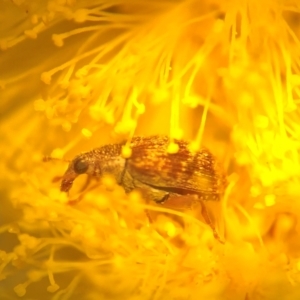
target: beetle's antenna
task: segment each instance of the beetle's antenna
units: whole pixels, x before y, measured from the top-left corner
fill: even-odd
[[[69,160],[58,158],[53,157],[49,156],[44,156],[43,158],[43,162],[47,162],[55,160],[57,161],[70,162],[70,160]]]

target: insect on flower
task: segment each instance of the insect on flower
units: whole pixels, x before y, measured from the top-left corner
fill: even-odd
[[[71,188],[76,177],[84,173],[98,178],[105,174],[109,174],[113,176],[118,184],[122,186],[127,193],[135,189],[140,189],[146,200],[151,200],[161,204],[170,204],[181,198],[186,200],[190,195],[194,202],[201,202],[203,215],[207,223],[211,226],[215,233],[205,207],[204,201],[219,201],[223,194],[226,180],[223,171],[214,157],[207,149],[202,149],[196,152],[191,152],[188,147],[188,143],[181,140],[174,141],[178,146],[178,151],[173,154],[167,153],[167,148],[170,142],[169,138],[165,136],[152,136],[148,137],[134,137],[131,142],[131,148],[132,152],[129,158],[122,157],[122,148],[125,143],[106,145],[88,152],[80,154],[71,161],[68,168],[63,177],[61,183],[61,191],[68,192]]]

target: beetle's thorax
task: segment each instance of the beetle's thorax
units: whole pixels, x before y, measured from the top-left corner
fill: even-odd
[[[106,174],[112,175],[116,180],[119,184],[122,180],[122,179],[126,165],[126,160],[121,155],[122,145],[118,144],[111,144],[113,145],[108,145],[92,150],[92,155],[94,159],[95,168],[94,171],[94,175],[99,176]]]

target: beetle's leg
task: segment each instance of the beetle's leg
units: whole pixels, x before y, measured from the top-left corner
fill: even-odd
[[[130,190],[135,189],[137,189],[141,191],[144,199],[146,200],[153,201],[159,203],[160,203],[169,197],[169,192],[167,191],[162,190],[154,188],[137,180],[133,180],[133,188]]]
[[[164,205],[165,207],[177,210],[193,210],[195,204],[200,202],[201,208],[201,214],[203,218],[206,223],[211,229],[215,238],[220,242],[223,243],[223,242],[218,234],[210,216],[208,210],[204,201],[199,199],[198,196],[190,195],[181,195],[172,193],[168,193],[170,194],[164,196],[161,200],[162,201],[155,201]]]
[[[170,195],[169,193],[166,194],[159,200],[154,201],[159,204],[163,204],[169,199]]]
[[[156,203],[163,204],[165,207],[177,210],[189,210],[193,208],[195,201],[196,198],[192,195],[182,195],[173,193],[169,193],[167,194],[159,200],[155,201]]]
[[[150,204],[154,202],[159,203],[166,200],[169,196],[169,193],[165,191],[156,189],[137,180],[132,179],[130,175],[131,182],[127,180],[127,186],[124,187],[126,191],[127,192],[133,189],[137,189],[141,191],[143,198],[146,202],[148,204]],[[150,223],[153,223],[153,219],[151,216],[150,210],[146,208],[145,213]],[[129,190],[128,191],[128,186],[133,187]],[[129,177],[128,175],[127,178]]]
[[[201,205],[202,209],[202,215],[205,221],[211,228],[213,232],[214,237],[221,243],[224,244],[224,243],[220,238],[212,221],[207,209],[204,201],[202,200],[200,200]]]
[[[152,204],[153,206],[153,202],[157,203],[158,204],[163,204],[169,197],[169,193],[167,193],[163,191],[159,191],[155,189],[149,188],[145,189],[147,190],[143,189],[142,192],[147,204],[151,204],[151,201],[153,201]],[[147,209],[146,208],[145,212],[148,218],[150,223],[153,223],[153,219],[149,210]]]
[[[159,204],[163,204],[169,197],[169,194],[167,194],[163,196],[161,200],[155,201],[155,202]],[[146,215],[148,218],[150,223],[153,223],[153,220],[150,213],[148,209],[145,210]],[[148,202],[150,201],[146,199],[146,202]]]

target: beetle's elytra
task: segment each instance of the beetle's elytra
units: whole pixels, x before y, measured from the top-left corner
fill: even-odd
[[[106,145],[88,152],[76,156],[71,162],[61,182],[61,191],[68,192],[71,188],[74,181],[78,175],[85,173],[91,176],[100,177],[104,174],[109,174],[113,176],[119,185],[123,186],[126,192],[129,192],[136,188],[141,189],[146,197],[157,202],[163,202],[173,195],[197,195],[200,200],[211,200],[218,201],[224,192],[225,184],[225,176],[221,168],[213,155],[206,149],[202,149],[196,152],[189,151],[187,142],[180,140],[175,140],[179,147],[178,153],[172,154],[167,153],[167,148],[170,142],[169,138],[165,136],[151,136],[149,137],[134,137],[131,144],[132,154],[129,159],[123,158],[121,154],[123,143]]]

